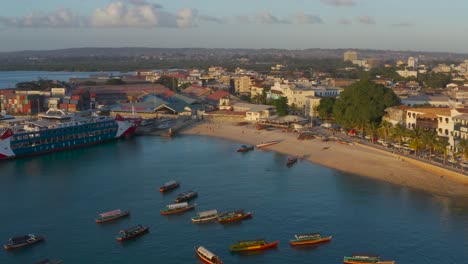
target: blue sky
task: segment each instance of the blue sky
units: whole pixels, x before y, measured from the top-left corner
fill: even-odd
[[[427,51],[468,52],[468,17],[465,13],[468,9],[468,0],[437,1],[431,0],[291,0],[284,1],[268,0],[55,0],[5,0],[0,10],[0,51],[35,50],[80,47],[189,47],[216,48],[279,48],[294,49],[317,48],[358,48]]]

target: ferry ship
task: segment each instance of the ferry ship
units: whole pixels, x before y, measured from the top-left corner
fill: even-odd
[[[122,116],[118,115],[114,118],[105,116],[89,116],[85,117],[69,114],[57,109],[52,109],[43,114],[38,114],[39,120],[31,121],[24,120],[8,127],[3,131],[0,130],[0,159],[10,159],[43,154],[88,146],[118,139],[133,135],[138,125],[134,122],[125,120]]]

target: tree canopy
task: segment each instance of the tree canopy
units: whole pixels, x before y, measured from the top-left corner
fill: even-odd
[[[317,110],[319,115],[322,119],[326,120],[331,118],[333,113],[333,107],[336,101],[337,100],[333,97],[327,97],[320,100],[320,104],[318,105]]]
[[[157,80],[155,82],[156,84],[160,84],[174,91],[177,91],[178,89],[178,83],[177,78],[175,78],[167,76],[162,76]]]
[[[289,110],[287,97],[281,97],[278,99],[274,99],[269,102],[269,105],[272,105],[276,107],[277,114],[280,116],[284,116],[288,114],[288,110]]]
[[[334,105],[333,110],[333,116],[336,122],[344,126],[354,127],[362,130],[369,123],[379,124],[386,108],[400,104],[399,103],[399,99],[392,90],[381,85],[373,83],[367,79],[363,79],[344,90]]]

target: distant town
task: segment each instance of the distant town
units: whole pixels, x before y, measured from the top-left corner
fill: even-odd
[[[136,116],[148,119],[167,117],[172,118],[226,120],[238,122],[246,121],[267,124],[298,123],[298,128],[306,124],[320,124],[328,128],[353,131],[372,140],[380,138],[379,142],[388,146],[392,140],[396,145],[413,153],[428,156],[439,150],[445,161],[449,155],[453,161],[458,156],[468,158],[468,108],[465,108],[468,95],[468,59],[449,64],[427,59],[427,56],[417,55],[391,61],[387,56],[385,60],[374,57],[367,57],[355,50],[346,50],[339,61],[333,59],[320,61],[323,66],[297,68],[287,64],[262,64],[262,71],[246,68],[250,59],[239,57],[236,61],[238,67],[212,66],[205,68],[149,69],[137,69],[126,74],[94,74],[87,78],[72,78],[67,82],[43,79],[20,83],[8,89],[0,90],[0,108],[3,120],[13,116],[31,116],[52,109],[59,109],[68,112],[80,112],[94,109],[112,116],[119,115],[129,117]],[[382,87],[396,96],[396,101],[384,104],[383,112],[363,122],[354,120],[339,110],[336,102],[345,100],[346,91],[369,84],[373,87]],[[432,133],[432,142],[428,143],[423,134]],[[367,104],[370,99],[362,97],[362,105]],[[386,98],[377,98],[377,104]],[[29,57],[33,61],[40,58]]]

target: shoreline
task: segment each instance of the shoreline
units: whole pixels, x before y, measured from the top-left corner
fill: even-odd
[[[297,134],[283,132],[277,129],[269,131],[263,130],[256,130],[252,125],[240,126],[223,122],[198,122],[178,132],[183,135],[198,135],[221,138],[247,144],[256,145],[262,142],[276,140],[281,142],[264,148],[288,155],[294,155],[314,163],[346,173],[354,174],[403,186],[426,191],[439,196],[468,199],[468,177],[461,174],[403,156],[383,151],[359,144],[349,145],[344,145],[337,142],[322,142],[317,139],[309,140],[297,140]]]

